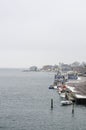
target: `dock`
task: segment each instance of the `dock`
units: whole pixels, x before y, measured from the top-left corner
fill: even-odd
[[[72,93],[71,96],[72,94],[71,98],[75,98],[74,99],[77,104],[86,104],[86,78],[83,78],[83,76],[80,80],[72,81],[68,82],[66,86],[67,86],[67,89]],[[69,96],[69,98],[70,98],[70,97]]]

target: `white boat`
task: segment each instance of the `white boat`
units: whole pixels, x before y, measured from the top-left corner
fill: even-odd
[[[60,97],[63,98],[65,98],[65,93],[60,93]]]
[[[55,90],[56,88],[57,90],[57,86],[53,86]]]
[[[72,101],[66,100],[62,101],[61,100],[61,105],[71,105],[72,103]]]

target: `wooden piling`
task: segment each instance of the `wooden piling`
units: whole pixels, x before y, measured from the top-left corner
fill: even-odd
[[[72,114],[74,114],[74,101],[73,103],[72,110]]]
[[[51,99],[51,109],[53,109],[53,99]]]

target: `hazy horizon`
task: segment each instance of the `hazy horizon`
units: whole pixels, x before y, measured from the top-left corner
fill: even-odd
[[[85,4],[86,6],[86,1],[84,0],[71,0],[73,1],[65,0],[60,1],[58,0],[42,0],[44,1],[36,0],[23,0],[17,0],[13,1],[9,0],[0,1],[0,2],[0,68],[27,68],[27,67],[35,65],[40,67],[47,64],[52,65],[60,63],[58,62],[69,63],[67,64],[72,63],[75,61],[82,62],[86,60],[86,16],[86,9]]]

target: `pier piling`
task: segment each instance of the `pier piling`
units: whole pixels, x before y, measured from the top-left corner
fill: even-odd
[[[72,110],[72,114],[74,114],[74,101],[73,103]]]
[[[51,99],[51,109],[53,109],[53,99]]]

